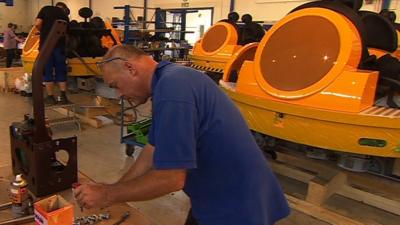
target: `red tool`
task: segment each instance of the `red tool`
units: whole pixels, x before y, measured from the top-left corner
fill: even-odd
[[[73,183],[72,186],[73,190],[74,189],[78,187],[82,185],[79,183]]]
[[[75,198],[75,191],[74,190],[78,187],[82,185],[79,183],[73,183],[72,186],[72,188],[74,196]],[[83,212],[83,208],[81,205],[80,208],[81,212]]]

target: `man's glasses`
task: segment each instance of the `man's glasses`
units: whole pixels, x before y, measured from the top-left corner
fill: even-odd
[[[102,66],[103,68],[104,64],[111,62],[115,60],[121,60],[127,62],[128,60],[124,58],[118,57],[112,57],[110,58],[102,61],[96,62],[97,69],[98,68],[101,72],[102,70]]]

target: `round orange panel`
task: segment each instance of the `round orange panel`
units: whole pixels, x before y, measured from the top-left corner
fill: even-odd
[[[359,36],[355,31],[353,24],[343,16],[331,10],[320,8],[308,8],[291,13],[268,31],[266,35],[261,42],[255,57],[255,73],[257,82],[260,84],[261,88],[269,94],[282,99],[290,99],[299,98],[313,94],[321,90],[333,81],[343,70],[346,65],[353,64],[355,56],[359,63],[361,55],[361,48]]]
[[[222,49],[225,46],[229,44],[234,45],[236,45],[238,40],[238,35],[236,30],[234,26],[228,23],[224,22],[218,22],[207,31],[202,39],[201,46],[204,54],[207,55],[212,55],[216,53]]]
[[[250,43],[244,46],[234,54],[230,60],[227,63],[224,70],[223,79],[225,82],[229,81],[229,75],[230,77],[232,71],[236,71],[238,74],[240,71],[241,67],[245,60],[254,61],[254,59],[255,53],[259,44],[258,42],[253,42],[255,43]]]

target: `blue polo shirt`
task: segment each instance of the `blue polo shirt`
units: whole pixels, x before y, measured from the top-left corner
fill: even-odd
[[[152,127],[149,136],[149,143],[155,146],[154,159],[154,168],[159,169],[187,169],[187,174],[184,192],[190,197],[193,215],[200,225],[266,225],[273,224],[290,213],[287,202],[276,179],[267,163],[262,152],[255,142],[242,116],[231,100],[226,96],[212,80],[202,73],[196,70],[163,61],[158,64],[152,80],[153,116]]]

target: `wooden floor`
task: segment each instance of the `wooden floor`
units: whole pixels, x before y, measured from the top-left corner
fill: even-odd
[[[297,152],[286,149],[279,149],[277,160],[270,160],[270,164],[277,176],[290,204],[291,208],[329,224],[375,224],[396,225],[400,224],[400,195],[399,193],[400,183],[395,181],[369,174],[349,172],[338,168],[333,162],[311,159]]]

